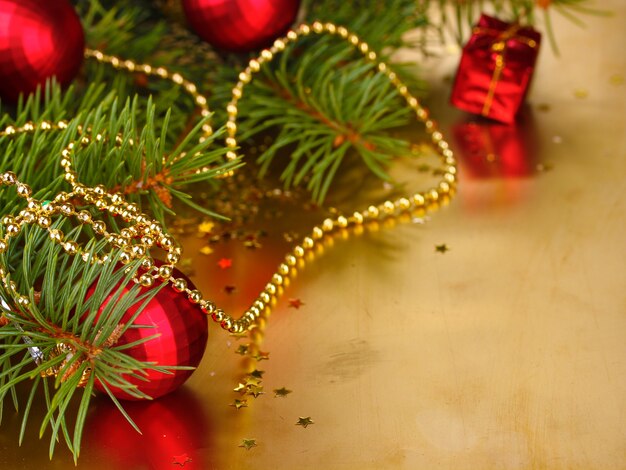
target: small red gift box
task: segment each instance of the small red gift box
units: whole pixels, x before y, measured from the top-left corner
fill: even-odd
[[[483,14],[474,29],[472,36],[464,48],[451,96],[451,103],[458,108],[505,123],[513,123],[526,94],[533,72],[542,36],[534,29],[504,22]]]

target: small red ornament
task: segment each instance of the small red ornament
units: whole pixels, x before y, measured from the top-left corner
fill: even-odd
[[[15,103],[21,93],[28,94],[33,92],[49,78],[55,76],[58,82],[65,85],[72,81],[77,74],[83,59],[85,45],[82,25],[72,5],[66,0],[0,0],[0,100]]]
[[[232,52],[246,52],[260,49],[270,45],[277,38],[286,32],[295,20],[300,4],[300,0],[183,0],[182,2],[187,20],[192,29],[202,38],[217,48]]]
[[[155,363],[161,366],[186,366],[197,367],[201,360],[206,347],[208,336],[208,322],[207,317],[196,304],[191,303],[185,294],[177,292],[169,284],[160,290],[145,307],[132,324],[139,326],[149,326],[149,328],[128,328],[115,344],[116,346],[131,343],[158,334],[159,336],[123,351],[138,361]],[[176,390],[191,376],[194,370],[173,370],[170,374],[149,370],[146,376],[142,376],[145,380],[126,376],[125,379],[137,386],[138,390],[153,398],[157,398]],[[123,390],[109,386],[115,397],[122,399],[137,400]],[[140,306],[135,305],[124,314],[122,323],[128,322]],[[174,269],[174,278],[185,278],[190,289],[195,289],[192,283],[178,270]],[[96,388],[104,392],[102,384],[96,381]],[[101,313],[113,294],[102,304]],[[132,283],[125,287],[125,292],[131,289]],[[88,292],[88,296],[92,294],[95,284]]]
[[[464,49],[452,92],[451,103],[458,108],[505,123],[513,123],[527,92],[533,73],[541,39],[541,34],[531,28],[504,22],[486,15],[482,15]]]

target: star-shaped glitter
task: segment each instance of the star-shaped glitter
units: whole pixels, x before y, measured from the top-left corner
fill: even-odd
[[[243,393],[245,392],[247,387],[246,384],[242,383],[239,383],[233,390],[233,391],[241,393]]]
[[[215,225],[213,222],[209,221],[204,221],[198,225],[198,232],[199,232],[203,234],[207,234],[211,233]]]
[[[249,349],[249,345],[245,344],[240,344],[235,352],[236,354],[245,355],[247,354]]]
[[[232,259],[228,258],[221,258],[217,263],[218,266],[222,269],[226,269],[231,267],[232,265]]]
[[[228,406],[234,407],[238,410],[245,407],[248,407],[247,400],[243,399],[244,400],[236,399],[235,399],[233,403]]]
[[[241,444],[237,447],[241,447],[247,449],[245,450],[249,450],[252,448],[257,446],[257,444],[256,439],[252,438],[243,438]]]
[[[252,385],[251,385],[247,387],[247,391],[246,394],[249,395],[253,396],[254,398],[258,398],[258,396],[265,393],[262,386]]]
[[[241,331],[243,332],[230,333],[230,336],[235,338],[239,340],[240,339],[247,337],[247,331]]]
[[[261,370],[256,369],[248,374],[250,377],[254,377],[260,379],[262,379],[263,375],[266,372]]]
[[[192,461],[193,460],[189,457],[187,453],[184,453],[180,455],[173,456],[173,459],[172,464],[175,465],[185,466],[185,464]]]
[[[289,394],[293,392],[292,391],[283,387],[279,389],[274,389],[273,391],[275,395],[275,397],[285,397]]]
[[[435,251],[439,253],[445,254],[448,250],[449,252],[449,247],[445,243],[443,244],[435,245]]]
[[[261,381],[259,378],[249,376],[245,378],[245,382],[244,382],[247,387],[252,386],[256,386],[260,385]]]
[[[312,417],[299,417],[298,422],[295,424],[305,428],[310,425],[314,424],[314,423],[311,418]]]
[[[304,301],[303,303],[299,298],[292,298],[294,299],[289,299],[289,308],[293,308],[298,309],[303,305],[305,305]]]
[[[257,361],[268,360],[269,360],[269,352],[265,352],[259,351],[254,357]]]
[[[237,289],[236,286],[232,285],[226,285],[224,288],[224,292],[229,295],[234,293]]]
[[[205,255],[209,255],[213,253],[213,249],[209,246],[207,245],[205,246],[204,246],[199,250],[201,254]]]

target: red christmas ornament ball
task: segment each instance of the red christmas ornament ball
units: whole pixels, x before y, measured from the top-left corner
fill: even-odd
[[[128,328],[115,344],[116,346],[130,343],[158,334],[159,336],[122,351],[139,361],[155,363],[160,366],[184,366],[197,367],[202,359],[208,339],[208,319],[198,305],[190,302],[185,294],[176,292],[170,285],[166,285],[157,293],[136,318],[133,324],[142,328]],[[158,398],[179,388],[192,374],[194,370],[173,370],[168,374],[149,369],[146,376],[142,375],[142,379],[129,376],[123,377],[143,392],[152,398]],[[123,390],[106,384],[116,398],[132,400],[137,399]],[[123,315],[121,323],[128,323],[140,306],[134,305]],[[195,289],[192,282],[178,270],[174,269],[173,277],[186,279],[190,289]],[[114,294],[104,301],[99,313],[101,313]],[[105,391],[101,383],[96,381],[95,387],[101,391]],[[96,285],[94,284],[88,291],[87,296],[92,295]],[[130,290],[133,284],[129,283],[124,289],[124,293]],[[156,265],[163,264],[157,261]]]
[[[188,23],[198,35],[216,48],[232,52],[246,52],[260,49],[269,46],[277,38],[286,32],[293,23],[299,10],[300,0],[183,0],[182,3]]]
[[[0,0],[0,100],[15,103],[21,93],[29,94],[35,91],[38,85],[44,84],[46,79],[55,76],[58,82],[66,86],[77,74],[83,59],[85,45],[82,25],[71,3],[66,0]]]

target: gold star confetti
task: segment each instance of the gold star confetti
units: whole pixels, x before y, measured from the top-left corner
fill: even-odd
[[[175,465],[185,466],[185,464],[192,461],[193,460],[189,457],[187,453],[184,453],[180,455],[173,456],[173,459],[172,464]]]
[[[253,356],[257,361],[268,360],[269,360],[269,352],[264,352],[260,351],[254,356]]]
[[[312,417],[299,417],[298,422],[295,424],[305,428],[310,425],[314,424],[314,423],[311,418]]]
[[[214,250],[209,246],[207,245],[205,246],[204,246],[199,250],[201,254],[208,255],[212,254]]]
[[[254,398],[258,398],[258,396],[265,393],[262,386],[251,385],[247,387],[247,391],[246,394],[249,395],[253,396]]]
[[[302,306],[306,304],[303,302],[298,298],[288,299],[289,307],[289,308],[293,308],[298,309]]]
[[[236,286],[230,285],[226,285],[224,288],[224,292],[229,295],[234,293],[237,289]]]
[[[435,251],[443,254],[450,250],[450,249],[445,243],[443,244],[435,245]]]
[[[279,389],[274,389],[273,391],[275,395],[275,397],[285,397],[289,394],[292,393],[292,390],[287,389],[284,387],[283,387]]]
[[[246,386],[244,383],[240,383],[232,390],[239,393],[243,393],[245,392],[247,387]]]
[[[248,407],[247,400],[243,399],[241,400],[239,399],[235,399],[233,403],[228,406],[234,407],[238,410],[245,407]]]
[[[235,352],[236,354],[245,355],[247,354],[249,349],[249,345],[245,344],[240,344]]]
[[[539,103],[541,104],[537,105],[537,109],[541,112],[548,112],[552,109],[551,108],[550,104],[546,103]]]
[[[579,99],[583,99],[587,98],[589,94],[588,90],[587,90],[583,88],[579,88],[574,90],[574,96]]]
[[[241,443],[238,447],[244,448],[247,450],[249,450],[254,447],[257,447],[257,444],[256,439],[252,438],[244,438]]]
[[[613,85],[617,86],[622,85],[625,83],[625,79],[623,75],[619,74],[615,74],[610,77],[610,83]]]
[[[252,386],[256,386],[260,385],[261,381],[261,380],[255,377],[246,377],[244,382],[246,386],[247,387]]]
[[[214,228],[215,224],[213,222],[209,221],[204,221],[198,225],[198,232],[202,233],[203,234],[208,234],[212,232]]]
[[[252,377],[260,379],[262,379],[263,375],[266,372],[261,370],[256,369],[250,373],[249,376]]]

